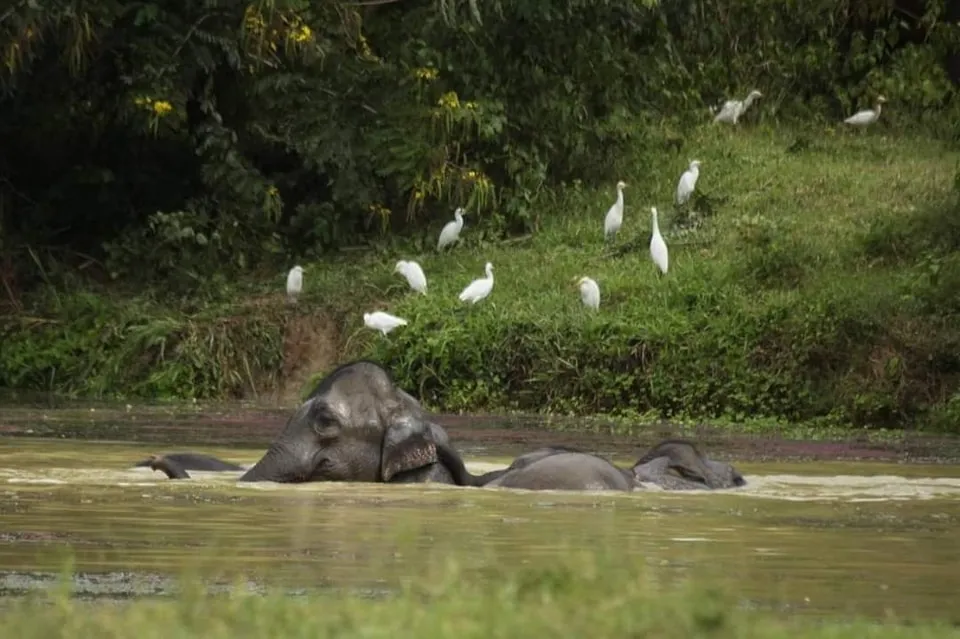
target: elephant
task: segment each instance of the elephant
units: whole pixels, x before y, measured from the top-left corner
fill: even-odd
[[[478,483],[490,487],[520,488],[530,490],[599,490],[630,491],[643,488],[645,484],[653,484],[667,490],[732,488],[745,485],[745,479],[731,465],[706,458],[691,441],[679,439],[669,439],[659,443],[642,456],[629,470],[620,468],[599,456],[562,447],[550,447],[536,450],[518,457],[507,469],[490,472],[478,478]]]
[[[639,487],[639,483],[629,471],[619,468],[601,457],[588,453],[551,449],[539,449],[523,456],[514,462],[505,472],[484,484],[489,487],[517,488],[531,490],[588,490],[592,491],[609,490],[630,491]],[[517,461],[522,463],[515,467]]]
[[[243,471],[244,467],[230,462],[224,461],[212,456],[190,452],[181,452],[162,455],[155,455],[136,463],[133,467],[148,467],[157,470],[164,466],[168,466],[176,472],[181,471],[196,470],[217,472],[222,471]]]
[[[632,469],[636,477],[642,482],[652,483],[668,490],[703,489],[722,489],[746,486],[746,480],[732,465],[707,458],[692,441],[680,439],[668,439],[659,443],[637,460]]]
[[[260,460],[240,477],[240,481],[269,481],[289,483],[316,481],[345,481],[397,483],[432,482],[472,486],[478,485],[479,480],[467,471],[460,456],[452,447],[444,429],[426,419],[418,401],[396,386],[390,374],[378,362],[358,360],[340,366],[323,379],[287,422],[283,430]],[[201,456],[192,455],[183,459],[172,455],[151,457],[144,463],[174,479],[190,478],[183,463],[196,465]]]

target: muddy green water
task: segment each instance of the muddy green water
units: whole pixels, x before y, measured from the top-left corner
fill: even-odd
[[[253,584],[297,591],[331,587],[383,593],[424,565],[454,557],[468,569],[546,561],[577,548],[602,548],[644,559],[663,578],[708,579],[726,586],[746,604],[794,613],[960,619],[957,604],[960,587],[960,467],[868,463],[740,464],[750,486],[723,494],[648,492],[620,495],[528,492],[442,486],[335,484],[282,485],[234,483],[239,473],[197,473],[195,480],[176,482],[130,464],[157,450],[199,449],[244,464],[254,463],[263,450],[4,437],[0,439],[0,594],[20,594],[47,585],[69,555],[73,557],[79,594],[118,597],[166,593],[183,570],[195,570],[213,583],[242,578]],[[471,458],[467,463],[475,473],[508,460]]]

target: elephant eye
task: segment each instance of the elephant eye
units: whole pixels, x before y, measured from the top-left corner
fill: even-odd
[[[319,423],[314,426],[314,431],[317,438],[322,441],[330,441],[336,439],[339,435],[339,425],[328,423]]]

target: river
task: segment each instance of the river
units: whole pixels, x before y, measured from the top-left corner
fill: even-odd
[[[169,407],[97,406],[0,409],[0,594],[16,596],[49,586],[68,560],[72,563],[78,596],[116,598],[169,594],[180,574],[199,574],[215,589],[243,580],[251,588],[283,588],[292,593],[345,588],[376,596],[388,593],[417,566],[454,559],[470,572],[492,565],[519,565],[552,559],[583,547],[643,558],[657,579],[706,579],[735,592],[743,605],[797,614],[960,620],[955,598],[960,589],[960,545],[955,534],[960,520],[960,465],[916,462],[932,447],[877,446],[864,443],[821,443],[819,450],[846,452],[818,454],[810,442],[785,443],[779,450],[803,450],[795,455],[760,454],[771,444],[731,445],[716,435],[707,451],[734,461],[749,482],[745,488],[718,493],[649,491],[626,494],[533,492],[427,485],[324,484],[290,485],[235,483],[238,473],[194,473],[194,480],[178,482],[131,464],[150,453],[197,449],[243,464],[254,463],[283,422],[284,411],[245,409],[225,413]],[[445,424],[473,473],[504,465],[518,453],[554,439],[629,461],[634,446],[608,433],[551,433],[533,420],[448,417]]]

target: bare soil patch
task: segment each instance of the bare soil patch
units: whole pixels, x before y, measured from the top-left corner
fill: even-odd
[[[284,337],[284,359],[276,399],[278,403],[286,405],[297,405],[300,401],[306,385],[312,375],[330,370],[335,367],[340,357],[341,346],[340,331],[336,323],[324,314],[292,316],[288,321]]]

